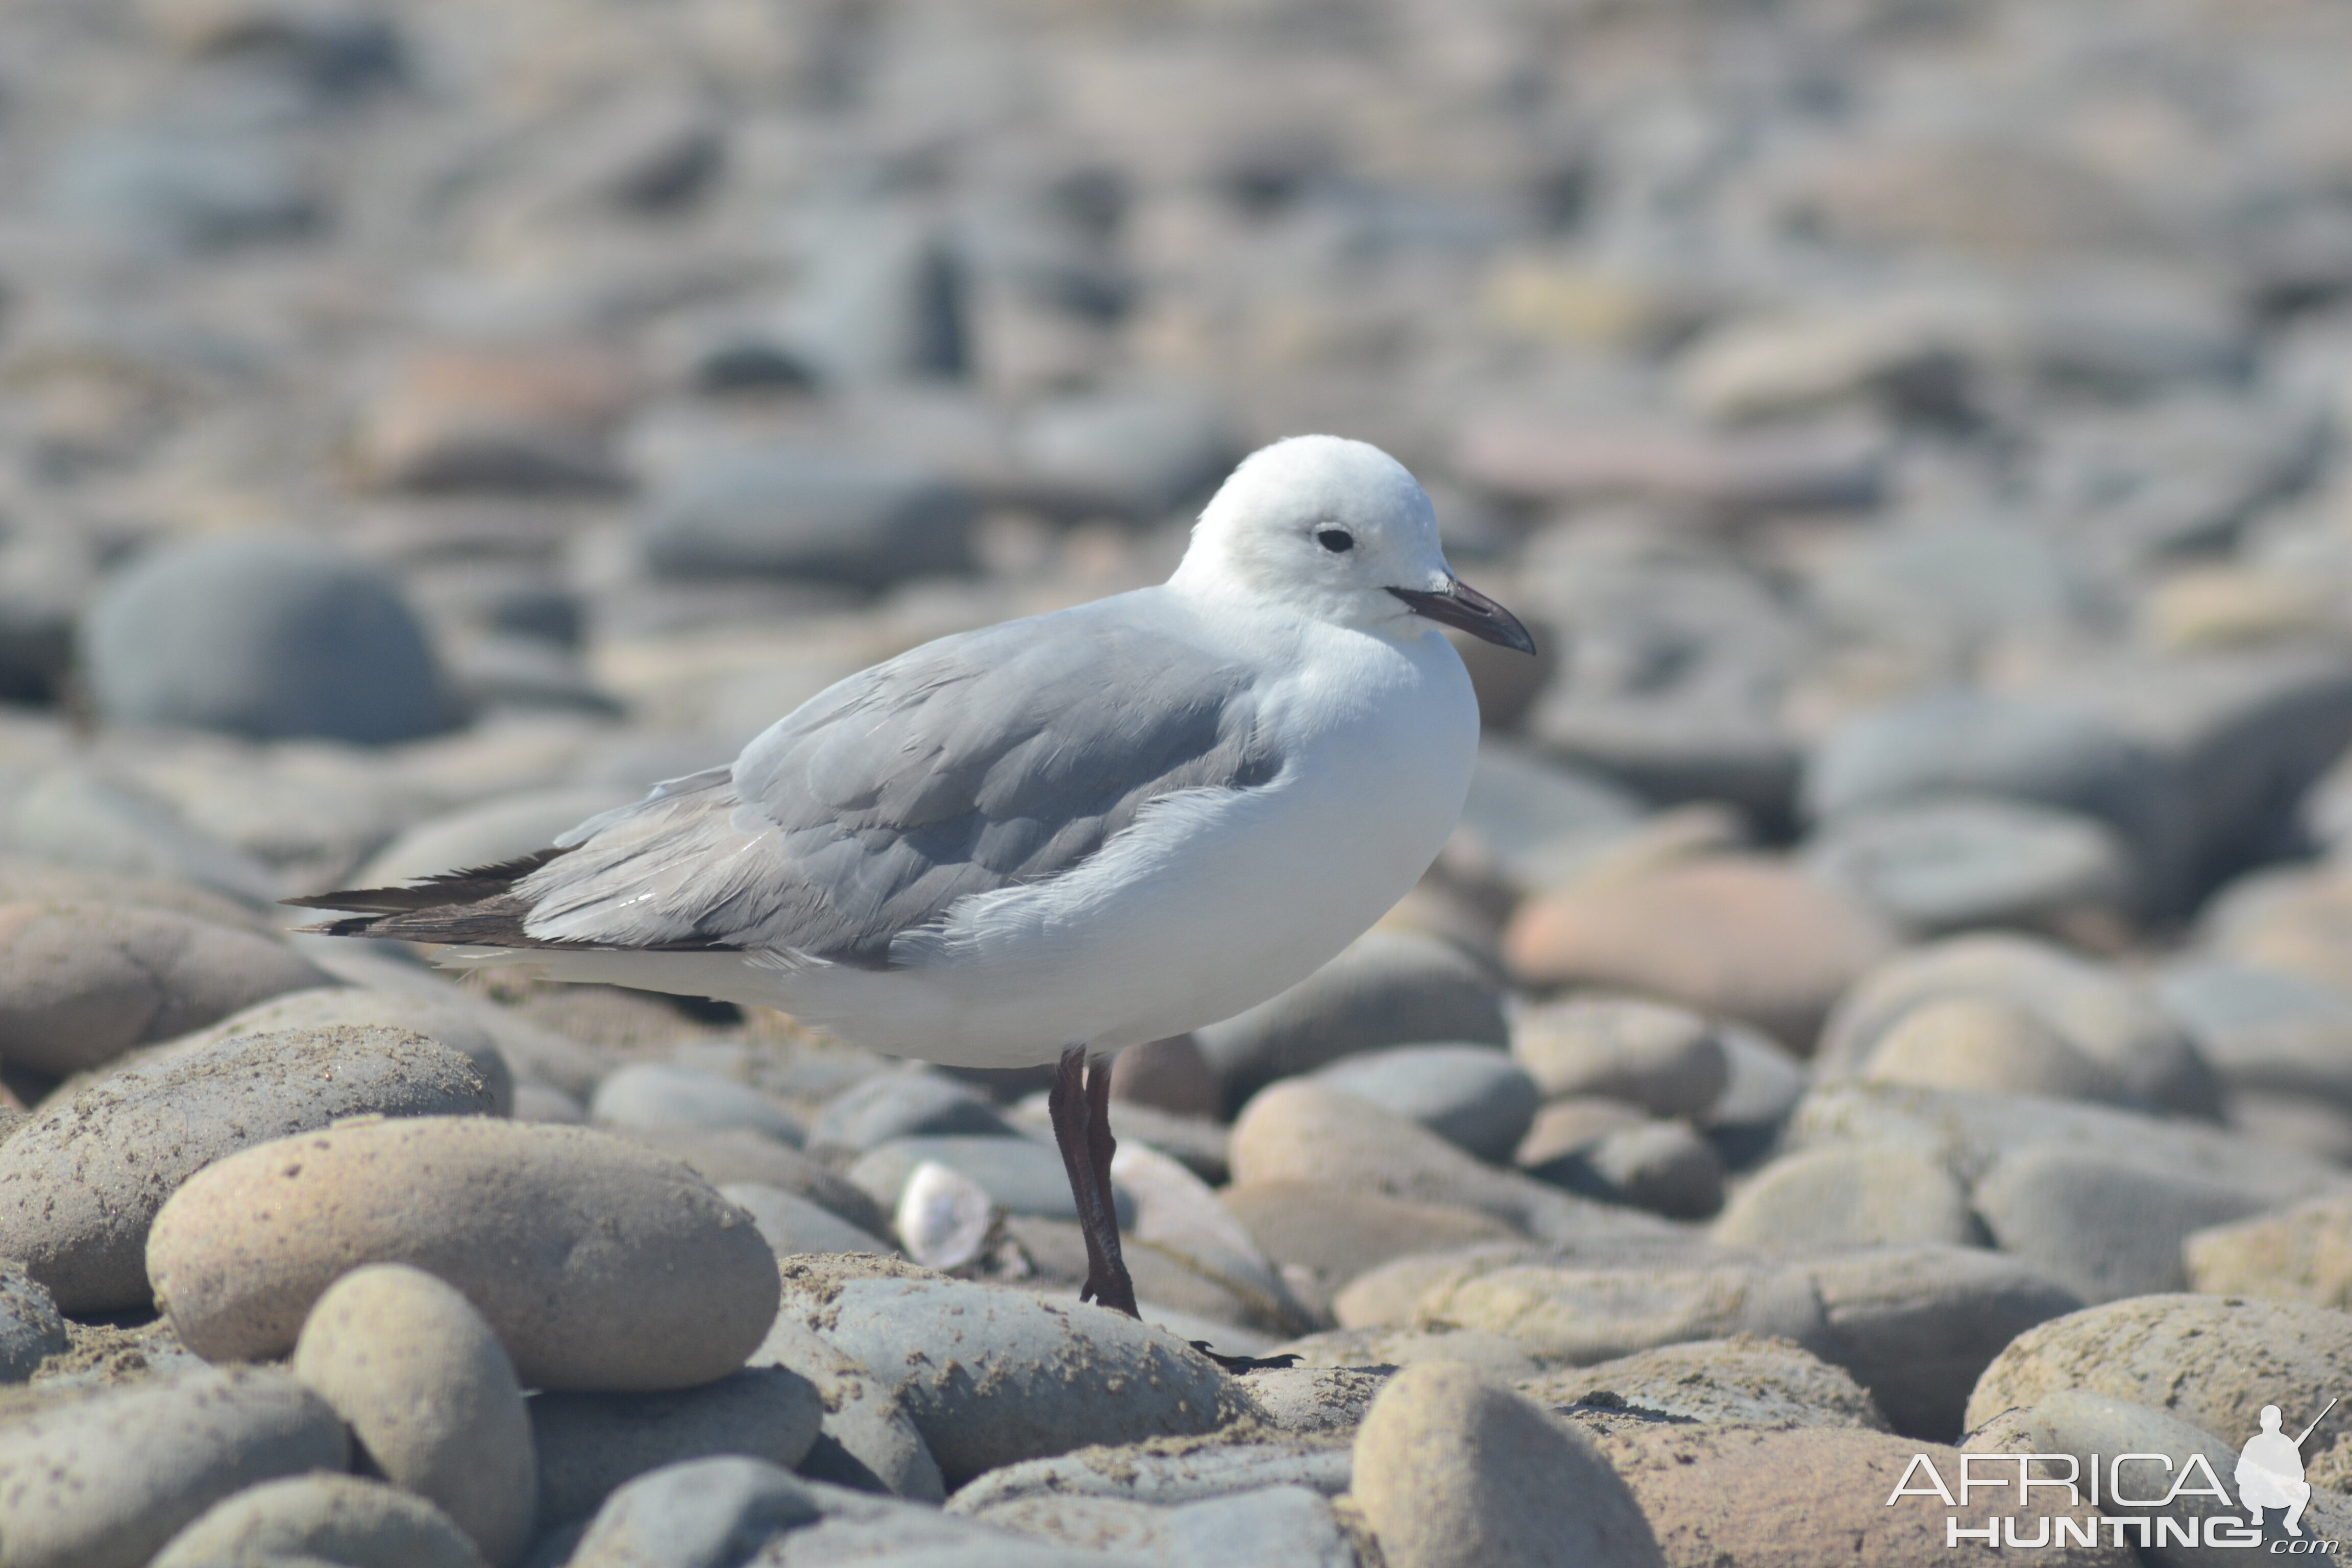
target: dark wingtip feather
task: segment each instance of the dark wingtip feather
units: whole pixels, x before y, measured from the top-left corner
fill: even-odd
[[[465,904],[505,894],[518,881],[567,851],[551,847],[504,861],[434,875],[399,887],[344,890],[280,900],[281,904],[293,907],[385,915],[409,913]],[[351,922],[338,921],[306,929],[333,934],[366,934],[361,931],[329,930]]]

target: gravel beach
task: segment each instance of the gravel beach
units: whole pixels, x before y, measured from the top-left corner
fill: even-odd
[[[2114,1568],[2320,1553],[2352,1526],[2352,12],[2326,0],[24,0],[0,9],[0,1568],[1902,1568],[1954,1555]],[[1036,1070],[945,1069],[849,1047],[776,1011],[432,965],[426,948],[310,935],[282,900],[510,859],[743,743],[834,681],[935,638],[1163,581],[1208,495],[1246,452],[1309,431],[1377,443],[1429,490],[1454,567],[1528,623],[1538,658],[1463,638],[1484,735],[1462,823],[1414,890],[1332,963],[1259,1006],[1116,1059],[1112,1178],[1141,1321],[1078,1300],[1088,1258]]]

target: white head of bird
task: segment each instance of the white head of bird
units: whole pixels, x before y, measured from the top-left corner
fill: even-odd
[[[1444,559],[1434,507],[1409,471],[1387,453],[1367,443],[1328,436],[1301,436],[1265,447],[1240,464],[1204,509],[1171,585],[1185,591],[1245,598],[1321,621],[1405,640],[1425,635],[1431,622],[1454,626],[1488,641],[1532,653],[1533,642],[1517,618],[1458,580]]]

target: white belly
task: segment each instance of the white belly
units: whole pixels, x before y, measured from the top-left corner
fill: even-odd
[[[1306,977],[1380,918],[1427,868],[1459,817],[1478,736],[1475,705],[1457,655],[1435,636],[1404,647],[1362,637],[1355,661],[1334,661],[1332,686],[1318,690],[1302,680],[1266,706],[1282,741],[1285,769],[1271,784],[1243,792],[1205,789],[1160,800],[1085,865],[1052,881],[980,895],[954,908],[944,928],[901,937],[889,970],[786,963],[734,954],[597,953],[532,955],[554,979],[598,980],[777,1006],[858,1046],[950,1065],[1004,1068],[1051,1061],[1074,1044],[1104,1053],[1218,1021],[1252,1006]]]

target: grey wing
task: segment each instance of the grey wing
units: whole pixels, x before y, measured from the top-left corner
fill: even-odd
[[[632,946],[707,945],[782,951],[859,965],[886,965],[894,937],[938,920],[963,897],[1059,875],[1082,863],[1153,800],[1187,788],[1254,788],[1274,778],[1281,763],[1259,725],[1251,673],[1180,637],[1085,608],[935,642],[836,685],[757,737],[732,766],[678,781],[642,804],[583,826],[586,839],[516,885],[532,905],[524,927],[536,939]]]

